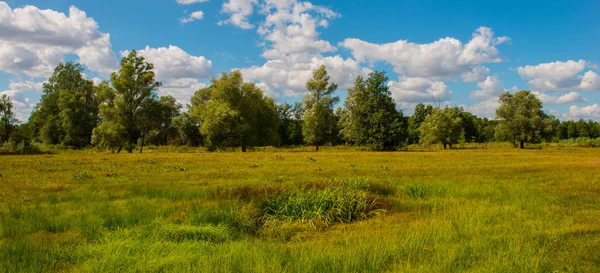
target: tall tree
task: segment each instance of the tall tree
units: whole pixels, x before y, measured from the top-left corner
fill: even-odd
[[[439,143],[443,144],[445,150],[448,146],[452,149],[452,145],[458,143],[463,136],[462,125],[462,120],[459,115],[459,109],[455,107],[446,107],[442,109],[438,107],[433,108],[432,113],[426,117],[420,127],[421,143],[426,144],[435,144]]]
[[[0,144],[8,141],[16,125],[17,121],[13,108],[13,104],[10,97],[4,93],[0,98]]]
[[[302,104],[297,102],[293,104],[286,103],[278,104],[277,103],[276,108],[281,122],[279,126],[279,134],[282,145],[303,145],[302,128]]]
[[[392,98],[387,83],[389,79],[384,72],[374,71],[366,80],[359,76],[356,78],[354,87],[348,90],[348,95],[344,103],[345,109],[342,119],[342,136],[348,141],[355,144],[371,146],[377,150],[390,150],[401,144],[406,134],[403,129],[402,118],[402,114],[396,108],[396,104]]]
[[[194,147],[201,145],[203,143],[202,136],[200,133],[200,125],[197,119],[192,116],[189,112],[185,112],[174,118],[173,117],[172,123],[178,134],[178,143],[181,145],[186,145]]]
[[[83,68],[80,64],[71,62],[58,64],[49,80],[43,86],[43,93],[40,101],[37,105],[30,118],[31,127],[40,140],[49,144],[62,144],[71,146],[82,147],[88,145],[90,142],[93,129],[97,126],[98,118],[98,101],[94,89],[94,85],[92,81],[84,77]]]
[[[333,93],[337,90],[337,85],[333,83],[329,83],[330,78],[327,73],[325,65],[321,65],[320,68],[313,71],[313,77],[305,84],[308,92],[304,98],[303,103],[304,114],[303,121],[303,135],[306,142],[315,146],[318,152],[319,145],[323,144],[326,140],[330,139],[334,129],[335,123],[334,110],[334,105],[339,101],[339,97],[333,97]]]
[[[115,91],[115,106],[119,116],[118,120],[112,121],[118,123],[124,127],[126,132],[128,145],[128,152],[132,152],[135,142],[136,144],[138,126],[140,118],[140,108],[143,107],[145,101],[155,96],[156,91],[162,84],[155,80],[155,75],[152,64],[145,61],[144,57],[138,56],[136,51],[132,50],[127,56],[121,59],[119,71],[111,73],[111,79],[112,85]]]
[[[413,115],[410,117],[408,127],[408,143],[415,144],[420,143],[420,132],[419,128],[427,116],[432,113],[433,107],[430,105],[425,106],[423,103],[418,103],[415,108]]]
[[[514,144],[518,142],[521,149],[524,148],[524,144],[541,141],[545,137],[552,134],[553,130],[553,118],[545,114],[542,110],[542,102],[534,94],[527,90],[523,90],[513,94],[506,92],[499,96],[500,106],[496,111],[496,115],[500,122],[497,131],[497,135],[502,139],[512,141]]]
[[[248,146],[275,145],[279,144],[278,128],[279,120],[273,100],[264,96],[263,92],[253,83],[244,83],[240,71],[234,71],[229,74],[223,73],[221,77],[212,79],[211,86],[197,91],[192,99],[191,115],[200,121],[200,131],[204,138],[205,145],[210,149],[226,147],[234,147],[241,146],[244,153]]]

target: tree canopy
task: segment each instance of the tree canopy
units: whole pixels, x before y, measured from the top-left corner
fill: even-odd
[[[506,92],[499,96],[499,100],[501,104],[496,111],[497,118],[501,120],[496,133],[500,139],[508,140],[514,143],[518,142],[520,148],[524,148],[524,143],[529,143],[538,142],[551,135],[554,129],[554,118],[544,113],[542,109],[542,102],[534,94],[527,90],[523,90],[513,94]]]
[[[218,78],[213,78],[209,87],[200,90],[195,93],[192,99],[191,115],[200,121],[200,131],[203,136],[205,144],[210,149],[241,146],[244,153],[248,146],[279,145],[279,136],[278,132],[279,120],[274,101],[270,98],[265,97],[262,91],[253,83],[244,83],[240,71],[234,71],[229,74],[224,73]]]
[[[370,146],[378,150],[389,150],[401,144],[406,136],[406,131],[403,125],[403,120],[402,113],[397,110],[395,102],[391,97],[391,93],[387,84],[388,78],[384,72],[375,71],[369,74],[368,78],[364,79],[360,76],[356,77],[354,87],[348,90],[348,95],[344,103],[345,109],[341,122],[343,128],[341,132],[345,140],[353,144]]]
[[[331,139],[336,126],[335,124],[334,105],[339,101],[339,97],[334,97],[333,95],[337,88],[337,84],[329,83],[330,79],[326,71],[326,67],[322,64],[318,69],[314,70],[312,78],[305,84],[308,91],[303,100],[304,118],[302,130],[305,141],[309,144],[315,145],[317,152],[320,145]]]

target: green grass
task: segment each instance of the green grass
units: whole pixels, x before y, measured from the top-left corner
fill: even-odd
[[[114,154],[89,151],[65,152],[46,155],[0,156],[0,272],[600,272],[600,148],[581,149],[565,145],[518,150],[498,145],[483,149],[425,150],[414,147],[402,152],[370,152],[347,148],[327,148],[317,153],[301,147],[292,150],[260,149],[246,154],[230,152],[209,153],[193,149],[178,154],[176,149],[150,149],[145,154]]]

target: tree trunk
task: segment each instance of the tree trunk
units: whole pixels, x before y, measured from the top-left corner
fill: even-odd
[[[246,144],[246,142],[244,138],[242,141],[242,152],[243,152],[245,153],[247,149]]]
[[[317,143],[315,144],[316,148],[316,151],[319,151],[319,144]]]
[[[444,150],[448,149],[447,148],[447,144],[445,143],[442,145],[444,146]]]
[[[524,141],[522,140],[520,140],[520,144],[519,147],[520,149],[524,149]]]
[[[139,153],[141,154],[143,150],[144,142],[145,137],[143,136],[142,135],[141,145]]]
[[[121,143],[118,149],[117,153],[120,153],[122,149],[123,143]]]

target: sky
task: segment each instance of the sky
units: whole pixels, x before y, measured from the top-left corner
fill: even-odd
[[[325,64],[331,78],[339,87],[337,93],[342,101],[357,76],[366,76],[374,70],[384,70],[389,78],[388,86],[399,109],[410,115],[417,103],[461,106],[478,116],[494,118],[498,95],[506,91],[531,90],[543,101],[545,111],[561,119],[600,119],[600,0],[563,1],[469,1],[399,0],[355,1],[333,0],[308,1],[292,0],[54,0],[0,0],[0,94],[10,94],[19,120],[26,121],[41,96],[43,83],[61,61],[75,61],[84,65],[86,76],[97,82],[108,79],[111,72],[117,70],[119,59],[133,49],[154,64],[157,79],[163,83],[158,95],[172,95],[185,106],[195,91],[210,84],[210,79],[238,68],[246,81],[255,82],[265,93],[279,102],[300,102],[305,92],[305,84],[314,69]]]

